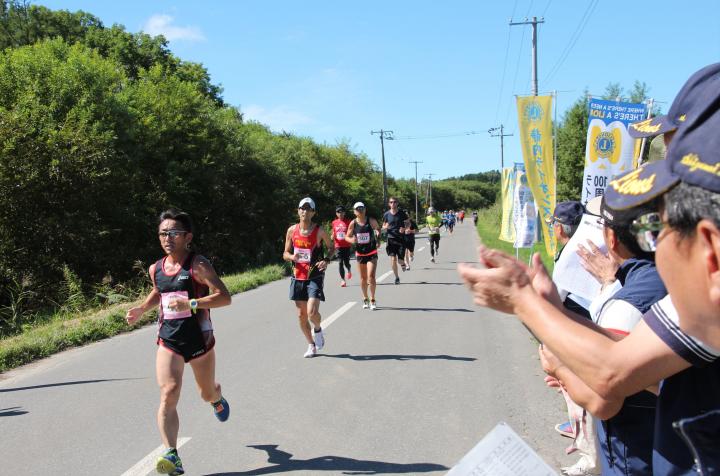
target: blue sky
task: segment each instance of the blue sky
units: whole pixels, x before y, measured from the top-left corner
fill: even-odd
[[[628,91],[636,79],[648,84],[651,95],[665,110],[691,72],[720,59],[720,0],[633,2],[614,0],[586,0],[430,1],[280,1],[264,0],[99,2],[88,0],[50,0],[35,2],[53,9],[84,10],[98,16],[106,26],[121,24],[129,31],[165,35],[174,54],[185,60],[199,62],[209,70],[213,83],[223,85],[225,102],[240,108],[247,118],[330,145],[345,140],[380,165],[380,142],[370,130],[393,130],[396,140],[384,142],[387,172],[394,177],[414,177],[412,161],[419,161],[418,176],[433,173],[435,179],[500,168],[500,139],[487,133],[488,129],[504,124],[506,133],[515,133],[518,125],[513,96],[531,93],[531,26],[508,26],[509,22],[542,15],[546,22],[538,27],[538,74],[540,94],[558,90],[558,119],[585,91],[600,96],[609,83],[619,83]],[[505,164],[521,160],[518,135],[505,138]]]

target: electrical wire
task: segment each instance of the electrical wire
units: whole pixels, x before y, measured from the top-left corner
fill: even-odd
[[[578,24],[574,32],[557,61],[543,81],[543,83],[549,82],[560,69],[562,65],[567,58],[577,42],[588,23],[595,9],[599,2],[599,0],[593,0],[588,6]]]
[[[508,36],[506,44],[505,56],[504,61],[502,77],[500,87],[500,92],[498,96],[498,100],[494,122],[497,123],[502,101],[504,89],[505,77],[506,73],[508,56],[510,45],[512,29],[511,26],[508,26]],[[510,18],[512,21],[517,5],[517,0],[515,0],[512,12]]]
[[[466,136],[483,134],[487,132],[473,131],[465,131],[465,132],[442,134],[436,134],[421,136],[395,136],[394,140],[414,140],[433,139]]]

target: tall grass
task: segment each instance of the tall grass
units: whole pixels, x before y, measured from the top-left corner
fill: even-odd
[[[68,300],[60,306],[57,312],[31,323],[25,323],[21,334],[0,340],[0,373],[40,358],[44,358],[67,348],[78,346],[113,336],[153,322],[156,318],[156,311],[146,313],[140,321],[130,328],[125,321],[125,315],[128,309],[139,304],[150,288],[135,289],[130,296],[123,294],[125,300],[132,301],[112,305],[108,296],[116,300],[124,300],[116,296],[118,288],[106,292],[103,304],[93,303],[80,292],[80,281],[71,273],[67,273],[65,279]],[[287,275],[287,267],[278,264],[222,277],[231,294],[243,292],[272,281],[280,279]],[[22,285],[18,284],[16,306],[22,306],[24,297]],[[6,314],[20,316],[19,310],[5,309]]]
[[[501,250],[513,256],[517,255],[512,243],[501,240],[498,238],[501,228],[502,208],[499,201],[492,206],[479,211],[477,229],[480,237],[484,245],[490,248]],[[551,273],[554,266],[554,259],[547,254],[544,243],[534,243],[533,248],[521,248],[518,252],[518,259],[527,263],[534,252],[539,252],[546,268]]]

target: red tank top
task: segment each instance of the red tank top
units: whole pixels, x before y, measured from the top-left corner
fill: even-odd
[[[335,239],[334,240],[335,248],[348,248],[352,245],[345,240],[348,228],[351,221],[350,219],[335,219],[332,223]]]
[[[292,237],[294,252],[298,258],[294,263],[294,277],[298,280],[307,280],[320,273],[315,266],[318,260],[321,249],[318,245],[318,240],[317,236],[319,231],[319,226],[316,224],[313,230],[308,236],[303,236],[300,232],[300,224],[295,226]]]

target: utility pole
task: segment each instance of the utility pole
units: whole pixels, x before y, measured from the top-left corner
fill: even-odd
[[[510,22],[509,26],[521,25],[525,25],[529,24],[532,25],[532,92],[533,96],[538,96],[537,63],[537,25],[543,23],[544,23],[544,17],[537,21],[537,17],[533,16],[532,21],[528,21],[527,18],[522,22]]]
[[[422,163],[424,163],[421,161],[409,161],[409,163],[415,164],[415,217],[415,221],[419,220],[418,209],[418,192],[417,171],[417,164]]]
[[[433,205],[432,196],[432,176],[437,174],[430,173],[429,174],[425,174],[425,176],[429,177],[428,190],[428,200],[429,206],[435,206]]]
[[[501,166],[500,173],[502,177],[502,171],[504,168],[504,143],[503,138],[506,137],[513,136],[513,134],[503,134],[504,127],[502,123],[499,128],[495,127],[488,130],[488,131],[492,137],[500,137],[501,145]],[[500,133],[496,133],[497,130]]]
[[[382,129],[378,131],[371,131],[371,135],[379,134],[381,142],[382,171],[383,187],[383,206],[382,210],[385,211],[387,206],[387,187],[386,172],[384,150],[384,139],[390,140],[394,140],[393,131],[387,131]]]

